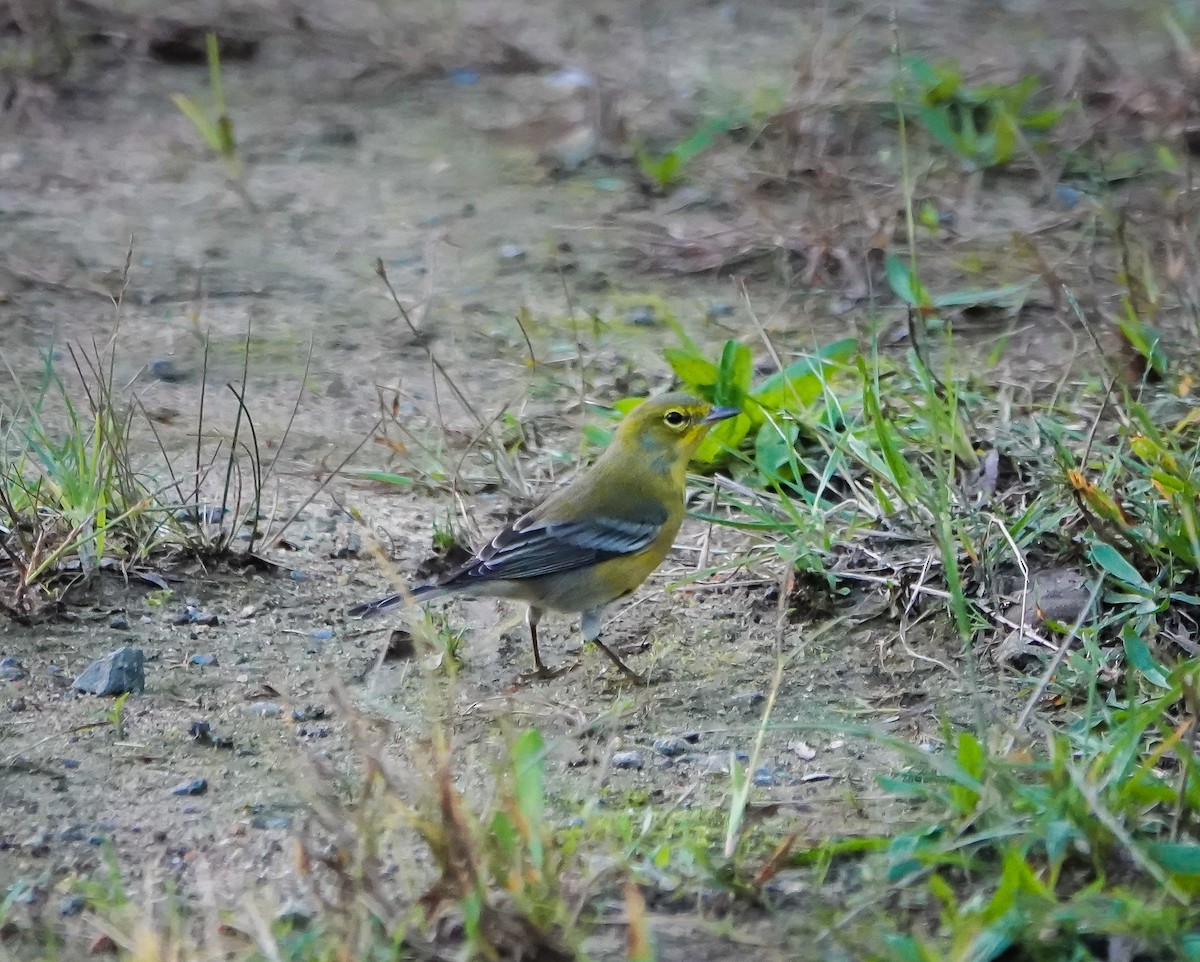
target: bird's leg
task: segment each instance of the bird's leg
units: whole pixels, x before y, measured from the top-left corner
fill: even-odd
[[[635,684],[644,685],[648,683],[648,675],[639,674],[633,670],[611,649],[600,640],[600,609],[596,608],[583,612],[581,627],[585,640],[595,644],[626,677]]]
[[[527,621],[531,639],[534,660],[536,668],[534,672],[529,674],[520,676],[522,680],[539,679],[551,679],[559,676],[572,669],[576,665],[571,665],[556,669],[551,669],[546,666],[541,659],[537,632],[537,626],[543,613],[541,609],[531,605],[528,610]]]

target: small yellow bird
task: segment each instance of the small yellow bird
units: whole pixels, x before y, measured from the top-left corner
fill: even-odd
[[[549,670],[541,660],[536,628],[545,610],[582,613],[581,628],[585,640],[596,644],[625,675],[637,682],[645,681],[600,640],[600,614],[606,605],[635,591],[661,563],[673,544],[685,514],[686,465],[713,424],[741,412],[716,406],[687,395],[675,393],[649,399],[633,409],[617,428],[611,443],[594,464],[565,488],[500,532],[467,563],[438,582],[350,608],[350,616],[368,616],[412,598],[430,600],[452,594],[519,600],[529,604],[527,620],[538,678],[552,678],[569,669]]]

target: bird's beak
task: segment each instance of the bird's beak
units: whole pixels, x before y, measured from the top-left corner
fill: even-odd
[[[702,423],[709,424],[725,420],[734,417],[742,413],[739,409],[724,407],[715,407],[702,419]]]

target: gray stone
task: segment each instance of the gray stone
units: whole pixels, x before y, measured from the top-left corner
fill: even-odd
[[[74,680],[73,687],[81,691],[101,696],[115,696],[130,692],[142,692],[144,688],[144,653],[140,648],[122,647],[95,661]]]
[[[682,755],[688,752],[690,748],[689,744],[682,738],[671,736],[656,739],[653,744],[653,747],[656,752],[667,757],[673,757]]]
[[[198,778],[183,782],[175,786],[170,790],[172,794],[179,796],[196,796],[205,794],[208,789],[208,784],[206,780],[202,778]]]
[[[645,763],[641,754],[636,751],[624,751],[615,753],[612,757],[612,766],[617,769],[634,769],[639,770],[643,768]]]

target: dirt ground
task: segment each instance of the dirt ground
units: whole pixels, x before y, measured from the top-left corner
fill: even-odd
[[[654,269],[653,243],[667,227],[751,221],[867,266],[869,238],[890,226],[901,203],[891,128],[877,122],[894,37],[887,6],[675,3],[463,6],[407,36],[385,6],[348,7],[339,25],[310,10],[308,31],[269,31],[252,59],[224,64],[224,82],[246,169],[243,198],[168,95],[206,96],[206,69],[155,60],[130,25],[97,42],[59,93],[28,85],[0,143],[0,325],[3,356],[20,383],[33,384],[46,351],[69,380],[66,347],[108,339],[125,251],[133,254],[118,334],[118,380],[140,399],[174,453],[190,450],[206,340],[211,436],[227,435],[234,410],[224,383],[240,379],[244,339],[251,338],[247,402],[266,450],[280,443],[304,384],[282,459],[278,514],[302,505],[333,465],[373,433],[411,447],[367,442],[352,464],[416,477],[410,488],[337,477],[302,511],[268,569],[193,565],[159,571],[172,593],[111,578],[49,619],[0,625],[0,653],[21,666],[0,688],[0,881],[24,880],[23,917],[70,925],[69,880],[101,871],[109,846],[130,878],[172,879],[185,894],[208,886],[225,906],[255,904],[266,918],[305,899],[290,839],[306,822],[314,762],[351,785],[359,768],[335,685],[363,712],[391,722],[390,753],[414,772],[432,710],[452,716],[466,785],[485,786],[502,745],[501,720],[539,727],[551,748],[549,793],[563,824],[590,802],[721,805],[730,752],[749,751],[780,645],[790,656],[754,799],[778,805],[778,828],[810,839],[904,819],[874,783],[904,759],[843,733],[864,724],[919,744],[937,743],[940,723],[1012,711],[1021,682],[988,664],[974,682],[949,635],[923,627],[901,641],[893,613],[858,617],[876,599],[857,591],[821,618],[803,612],[779,628],[773,593],[780,573],[769,555],[726,576],[668,592],[705,551],[718,560],[745,550],[737,534],[690,521],[670,562],[613,622],[608,634],[655,683],[633,689],[580,643],[567,619],[551,619],[544,648],[555,663],[580,656],[580,668],[551,683],[518,684],[531,659],[519,612],[485,600],[449,606],[450,623],[470,626],[463,667],[454,684],[432,683],[419,660],[375,662],[394,621],[347,622],[344,608],[413,575],[432,557],[435,528],[477,539],[527,503],[476,454],[465,458],[458,502],[434,475],[455,470],[473,432],[470,415],[431,374],[428,347],[485,419],[509,410],[525,428],[525,499],[573,469],[583,425],[600,423],[578,400],[602,404],[668,384],[669,312],[705,347],[756,334],[751,309],[781,350],[794,351],[900,320],[899,306],[856,289],[874,275],[823,279],[768,268],[682,275]],[[1131,75],[1168,43],[1148,5],[1019,3],[901,4],[898,30],[912,53],[955,56],[970,70],[1062,75],[1086,42],[1099,43]],[[703,167],[698,197],[648,197],[629,163],[612,163],[605,124],[617,117],[652,143],[669,144],[692,128],[698,104],[721,104],[778,88],[802,106],[801,146],[815,161],[782,195],[757,190],[776,158],[764,152],[762,171]],[[970,251],[994,285],[1031,274],[1002,254],[1012,230],[1044,231],[1057,267],[1087,283],[1078,213],[1056,209],[1039,174],[999,179],[950,172],[936,181],[941,202],[956,211],[955,235],[939,237],[929,270],[953,277]],[[1043,322],[1034,302],[1018,322],[970,331],[984,348],[1010,338],[994,380],[1035,391],[1081,360],[1081,333]],[[125,703],[121,727],[109,725],[112,701],[74,693],[69,682],[94,659],[124,644],[146,652],[147,690]],[[755,958],[806,958],[781,926],[759,933]],[[692,928],[663,920],[664,957],[696,957]],[[421,335],[404,326],[372,265],[379,257]],[[395,398],[399,419],[432,453],[375,424]],[[622,936],[600,931],[592,949],[601,957],[622,952]],[[201,720],[233,747],[198,744],[188,731]],[[684,756],[660,755],[656,738],[689,735]],[[710,959],[745,950],[715,937],[702,946]],[[614,768],[613,755],[636,750],[643,767]],[[174,795],[175,786],[205,779],[204,794]],[[189,605],[216,622],[180,624]]]

